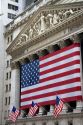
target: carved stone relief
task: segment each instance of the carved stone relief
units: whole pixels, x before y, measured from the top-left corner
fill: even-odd
[[[75,13],[76,12],[71,9],[68,10],[63,10],[65,11],[61,10],[63,11],[59,10],[61,11],[48,12],[47,15],[45,12],[40,14],[40,16],[39,20],[36,21],[34,25],[30,26],[29,30],[28,28],[27,30],[24,34],[23,33],[19,39],[20,43],[21,41],[24,42],[25,41],[26,43],[26,41],[31,39],[32,38],[37,35],[39,35],[44,32],[46,32],[44,31],[54,26],[65,19],[69,17]]]
[[[53,27],[59,23],[73,15],[73,14],[77,12],[76,10],[72,9],[68,9],[66,10],[53,10],[49,12],[50,11],[46,12],[48,11],[45,12],[41,12],[38,20],[36,20],[34,24],[33,24],[26,30],[24,34],[22,34],[18,41],[18,44],[16,45],[21,45],[21,41],[22,43],[27,41],[33,38],[38,35],[39,35],[49,29]]]

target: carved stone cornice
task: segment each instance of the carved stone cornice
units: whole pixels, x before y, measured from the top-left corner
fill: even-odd
[[[21,123],[26,122],[24,123],[35,122],[36,124],[36,121],[42,121],[40,122],[44,121],[43,122],[48,120],[49,121],[50,120],[55,121],[55,117],[52,115],[48,116],[38,116],[30,118],[26,117],[28,118],[19,118],[16,123]],[[59,117],[57,117],[57,121],[58,120],[69,119],[67,120],[77,118],[82,119],[83,117],[83,113],[82,112],[80,113],[68,113],[59,115]],[[13,122],[8,121],[6,122],[11,124]]]
[[[39,12],[43,11],[47,11],[55,9],[56,10],[70,9],[70,8],[79,10],[79,9],[83,8],[83,2],[75,2],[77,3],[72,3],[66,4],[56,5],[55,3],[55,6],[53,2],[51,5],[43,6],[44,7],[40,7],[38,11],[34,12],[30,15],[27,17],[26,15],[25,18],[24,18],[20,21],[15,24],[12,25],[7,31],[6,33],[5,31],[5,36],[6,36],[12,32],[17,28],[27,23],[27,21],[32,20],[32,16],[35,17],[37,16]],[[24,13],[25,15],[28,10]]]
[[[71,27],[72,24],[73,26],[77,24],[78,22],[79,24],[82,23],[83,16],[83,12],[82,11],[78,13],[75,14],[77,15],[74,15],[71,17],[65,20],[64,20],[56,25],[56,26],[51,28],[47,30],[43,33],[39,35],[34,37],[34,38],[31,39],[26,41],[20,45],[18,47],[18,44],[16,42],[18,41],[15,39],[16,41],[15,41],[11,44],[7,50],[8,52],[11,51],[12,53],[12,49],[13,50],[16,49],[15,50],[19,48],[21,48],[21,46],[26,46],[27,43],[27,47],[31,47],[29,46],[34,45],[34,41],[36,43],[40,41],[42,38],[42,40],[51,35],[54,33],[56,33],[66,28]],[[15,46],[17,48],[12,48],[14,47],[15,43],[17,46]]]
[[[52,24],[51,19],[49,19],[50,23],[48,28],[46,29],[44,29],[45,27],[40,28],[46,31],[39,32],[41,33],[35,35],[31,32],[30,36],[29,34],[30,28],[33,28],[35,23],[40,19],[42,12],[48,16],[45,16],[51,18],[52,16],[52,14],[56,11],[51,9],[53,8],[50,9],[52,10],[47,11],[43,10],[39,12],[38,10],[36,17],[32,16],[32,20],[27,23],[24,27],[24,28],[17,37],[10,45],[7,50],[8,53],[12,55],[13,59],[13,60],[17,58],[21,59],[25,56],[29,56],[31,52],[32,54],[33,52],[28,51],[29,47],[33,46],[40,43],[42,41],[62,31],[63,30],[68,29],[66,28],[79,27],[81,24],[82,26],[83,20],[83,13],[82,9],[77,11],[78,10],[72,10],[71,12],[71,9],[67,10],[66,9],[64,10],[65,14],[71,13],[70,14],[69,16],[67,15],[66,14],[62,19],[60,17],[59,21],[60,19],[59,23],[58,20],[53,23],[55,23],[57,24],[53,24],[53,27]],[[48,43],[44,43],[40,46],[43,47],[47,45],[49,46],[51,44],[49,40]],[[62,12],[64,11],[59,11],[60,9],[57,10],[57,12]],[[33,51],[37,51],[35,50],[33,49]],[[64,17],[67,16],[69,17]],[[26,54],[25,52],[26,49]],[[28,31],[28,35],[27,33]]]
[[[71,39],[75,42],[73,43],[80,42],[80,40],[77,34],[75,34],[71,36]]]

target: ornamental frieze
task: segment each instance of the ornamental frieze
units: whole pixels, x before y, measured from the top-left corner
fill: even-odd
[[[39,37],[46,32],[52,29],[57,27],[58,25],[71,18],[72,18],[79,13],[82,12],[83,8],[82,7],[78,8],[75,8],[74,5],[71,9],[71,7],[67,8],[67,7],[63,9],[62,7],[62,10],[60,6],[59,9],[57,6],[57,9],[55,5],[55,9],[53,5],[53,9],[52,7],[50,7],[46,9],[45,10],[45,6],[44,9],[40,9],[39,13],[38,10],[36,13],[38,14],[34,14],[37,16],[35,18],[34,15],[32,16],[24,27],[22,31],[21,31],[17,37],[9,47],[8,51],[9,49],[12,52],[17,49],[21,47],[25,44],[30,44],[30,40],[32,44],[32,40]]]
[[[46,13],[48,12],[44,13],[46,12],[41,12],[40,15],[39,19],[34,23],[34,26],[33,24],[22,34],[21,35],[18,41],[18,45],[17,43],[18,46],[22,44],[22,43],[27,41],[31,39],[31,38],[35,38],[34,37],[43,33],[47,30],[53,27],[64,20],[65,19],[70,17],[71,15],[72,17],[75,12],[74,10],[70,9],[68,10],[50,12]]]

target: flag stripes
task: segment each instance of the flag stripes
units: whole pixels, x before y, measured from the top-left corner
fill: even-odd
[[[32,107],[31,108],[28,115],[28,116],[32,117],[30,116],[34,116],[34,115],[37,110],[39,108],[35,105],[36,106]]]
[[[74,43],[74,44],[68,47],[66,47],[56,52],[54,52],[43,57],[39,59],[39,83],[34,85],[29,86],[21,88],[21,109],[23,109],[29,106],[31,106],[30,105],[32,101],[33,100],[41,105],[42,105],[46,102],[47,105],[49,103],[53,105],[56,94],[60,94],[59,95],[60,98],[64,98],[65,102],[68,101],[72,100],[76,100],[81,99],[82,96],[81,91],[80,74],[80,45],[78,43]]]
[[[37,104],[32,101],[32,104],[29,111],[28,116],[31,117],[35,115],[38,109],[38,108]]]
[[[14,107],[13,107],[11,112],[9,114],[9,120],[13,121],[14,122],[15,122],[19,114],[19,110],[18,110]]]
[[[51,88],[52,86],[52,88],[55,87],[63,85],[67,85],[72,83],[70,82],[74,83],[73,82],[77,82],[77,83],[75,83],[77,87],[77,85],[79,82],[80,85],[79,80],[80,82],[80,78],[75,78],[67,80],[59,82],[58,82],[55,84],[56,83],[52,84],[48,84],[50,85],[46,84],[48,85],[44,87],[44,86],[39,87],[41,88],[38,87],[37,89],[35,88],[28,90],[25,91],[21,93],[21,94],[25,96],[25,94],[29,94],[30,93],[39,91],[45,89]],[[22,95],[22,97],[23,97],[23,96]]]
[[[56,118],[60,113],[62,111],[63,105],[63,101],[60,99],[59,99],[58,95],[56,98],[56,102],[54,112],[53,113]]]

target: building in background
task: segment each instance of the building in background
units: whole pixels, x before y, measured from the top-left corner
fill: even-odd
[[[11,124],[15,124],[8,120],[8,116],[10,109],[14,106],[18,109],[20,109],[20,104],[21,106],[21,113],[16,122],[17,125],[50,125],[82,125],[83,123],[83,103],[81,99],[83,95],[83,91],[82,70],[82,63],[83,57],[82,53],[83,49],[83,10],[83,0],[50,0],[38,0],[36,1],[26,1],[25,9],[26,10],[21,13],[10,23],[6,25],[6,28],[4,36],[5,42],[5,47],[3,52],[7,49],[7,53],[5,53],[5,57],[3,60],[5,59],[5,63],[3,67],[6,66],[5,70],[4,71],[4,88],[3,109],[3,119],[5,119],[3,123]],[[78,45],[77,43],[80,43],[80,47],[81,57],[80,56],[81,64],[80,62],[81,71],[80,78],[81,82],[78,83],[79,85],[80,83],[79,87],[76,80],[74,91],[70,92],[73,96],[72,92],[77,91],[75,99],[72,99],[67,102],[68,104],[65,103],[63,110],[59,117],[55,119],[52,114],[54,109],[54,103],[48,103],[48,102],[51,98],[49,95],[47,103],[46,100],[42,99],[41,94],[37,95],[38,96],[31,97],[32,93],[27,96],[29,96],[29,99],[20,100],[20,94],[22,89],[21,87],[21,83],[20,79],[22,78],[21,74],[21,66],[25,64],[33,61],[47,55],[48,57],[49,53],[57,53],[66,49],[62,49],[64,48],[71,48],[69,47],[75,44]],[[36,117],[31,118],[27,116],[29,109],[28,105],[29,107],[30,102],[35,100],[39,104],[38,100],[41,102],[39,107],[39,111]],[[79,67],[73,71],[74,73],[79,74]],[[78,67],[78,59],[76,62],[72,62],[75,63]],[[73,75],[72,72],[69,71],[71,75],[70,80]],[[50,92],[47,89],[46,93]],[[45,99],[47,99],[46,96],[47,96],[45,93]],[[78,81],[79,81],[78,75],[77,77]],[[80,86],[81,85],[81,92],[80,90]],[[30,6],[27,6],[27,2],[28,4]],[[66,95],[67,95],[68,98],[68,92]],[[64,81],[64,79],[60,78]],[[69,93],[70,89],[68,89]],[[26,97],[27,95],[23,95]],[[71,98],[70,94],[69,97]],[[63,98],[65,97],[60,96]],[[27,82],[25,85],[26,86]]]
[[[10,81],[11,73],[11,69],[9,68],[10,64],[11,57],[6,54],[5,52],[6,52],[5,50],[7,46],[12,40],[12,33],[9,38],[8,36],[8,41],[7,45],[4,38],[5,26],[9,23],[20,13],[24,10],[25,6],[25,0],[0,0],[0,59],[1,57],[0,66],[0,123],[1,125],[4,117],[3,114],[5,110],[5,115],[7,114],[9,110],[10,100],[10,93],[9,95],[11,88],[11,79]],[[3,95],[4,97],[5,95],[5,104],[4,103]],[[5,105],[4,110],[3,108],[2,110],[4,104]],[[6,93],[6,95],[3,94]]]
[[[19,21],[20,23],[25,17],[24,13],[26,13],[26,11],[28,8],[31,9],[32,7],[33,8],[33,4],[35,4],[35,1],[28,1],[27,3],[27,0],[0,0],[0,30],[1,28],[0,37],[0,59],[1,57],[0,66],[0,77],[1,75],[0,80],[0,124],[5,124],[5,120],[8,118],[9,112],[11,108],[12,103],[10,106],[11,100],[11,66],[10,68],[11,60],[11,56],[5,52],[7,48],[19,33],[22,27],[18,27],[18,30],[17,27],[14,33],[11,32],[7,37],[7,39],[4,38],[5,29],[6,27],[6,31],[8,28],[8,30],[13,28],[13,24],[17,25]],[[29,13],[33,13],[33,11],[29,11]],[[46,3],[42,3],[44,4],[40,4],[41,6]],[[31,8],[29,8],[29,6],[31,7]],[[20,16],[17,15],[21,14],[20,15]]]

